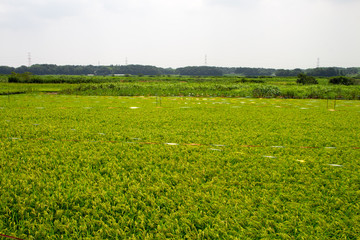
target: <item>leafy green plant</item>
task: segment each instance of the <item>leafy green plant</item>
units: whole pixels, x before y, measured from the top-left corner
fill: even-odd
[[[276,97],[281,95],[280,89],[278,87],[269,85],[271,86],[261,86],[254,88],[252,92],[254,98],[255,97]]]
[[[162,103],[159,107],[156,97],[81,96],[38,94],[27,94],[8,97],[0,96],[0,114],[5,117],[0,120],[0,170],[0,234],[26,239],[253,239],[261,238],[268,239],[357,239],[360,235],[358,214],[360,210],[358,184],[360,180],[358,134],[360,130],[358,101],[336,101],[336,111],[327,111],[327,100],[301,99],[271,99],[204,97],[162,97]],[[106,90],[119,88],[116,83],[114,87],[102,85]],[[296,86],[303,91],[308,91],[308,87]],[[246,84],[238,84],[242,87],[251,88]]]
[[[305,85],[306,84],[318,84],[318,81],[314,78],[316,77],[305,75],[307,74],[301,73],[299,75],[298,73],[298,78],[296,82],[299,84]]]
[[[339,77],[330,78],[329,83],[331,84],[350,85],[354,85],[355,83],[356,82],[352,79],[347,77],[341,76],[337,76]]]
[[[23,74],[13,72],[12,73],[8,78],[8,82],[30,82],[32,74],[29,72],[21,73]]]
[[[265,81],[260,79],[252,79],[240,78],[242,79],[235,81],[238,83],[265,83]],[[266,78],[264,77],[259,77],[262,78]]]

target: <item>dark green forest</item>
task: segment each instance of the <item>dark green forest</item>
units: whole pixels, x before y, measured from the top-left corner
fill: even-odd
[[[257,68],[241,67],[234,67],[230,68],[224,67],[202,66],[189,66],[175,69],[171,68],[163,68],[147,65],[111,65],[107,66],[81,65],[66,65],[44,64],[35,64],[30,66],[11,67],[7,66],[0,66],[0,74],[11,74],[12,72],[21,73],[29,72],[33,74],[40,75],[100,75],[104,76],[109,75],[125,74],[132,75],[176,75],[199,76],[212,76],[235,75],[239,75],[249,77],[272,76],[280,76],[284,77],[293,76],[297,76],[301,73],[304,73],[310,76],[319,77],[347,76],[358,77],[360,76],[360,67],[347,68],[331,67],[324,68],[302,69],[297,68],[292,70],[284,69]]]

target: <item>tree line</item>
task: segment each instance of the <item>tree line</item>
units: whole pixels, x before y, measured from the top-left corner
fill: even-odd
[[[310,76],[319,77],[348,76],[360,76],[360,68],[346,68],[330,67],[324,68],[302,69],[297,68],[292,70],[284,69],[260,68],[238,67],[231,67],[195,66],[191,66],[173,69],[174,68],[163,68],[147,65],[115,65],[105,66],[83,65],[66,65],[44,64],[35,64],[30,66],[21,66],[16,68],[7,66],[0,66],[0,74],[11,74],[12,72],[21,73],[30,72],[37,75],[87,75],[91,74],[98,75],[113,75],[118,74],[141,75],[177,75],[200,76],[211,76],[234,75],[240,75],[248,77],[271,76],[282,76],[286,77],[297,76],[302,73],[306,74]]]

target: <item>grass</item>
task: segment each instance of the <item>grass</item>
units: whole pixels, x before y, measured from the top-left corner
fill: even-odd
[[[33,78],[36,83],[0,83],[0,94],[23,93],[47,91],[56,91],[63,94],[78,95],[127,96],[195,96],[218,97],[242,97],[293,98],[298,99],[307,98],[326,99],[330,98],[360,100],[360,85],[345,86],[329,84],[329,79],[323,78],[316,79],[319,81],[319,85],[296,85],[296,77],[274,77],[246,78],[237,76],[207,77],[169,76],[83,76],[48,75],[50,76],[31,76],[23,81],[29,81]],[[0,81],[6,76],[1,76]]]
[[[359,199],[359,143],[358,139],[360,108],[359,101],[336,101],[335,111],[329,111],[333,106],[334,101],[318,100],[186,97],[162,97],[161,102],[155,97],[77,96],[37,94],[0,96],[1,131],[0,136],[0,233],[27,239],[75,239],[84,238],[107,239],[161,239],[165,238],[218,239],[255,239],[259,238],[284,239],[355,239],[360,236]]]
[[[75,84],[55,84],[51,83],[49,84],[19,83],[0,83],[0,95],[4,95],[20,93],[28,93],[49,92],[57,92],[74,87],[76,87],[79,85]]]
[[[217,82],[208,81],[206,82],[143,82],[111,83],[93,84],[86,84],[70,89],[64,89],[61,93],[68,94],[86,95],[129,96],[177,96],[232,97],[266,97],[271,98],[275,97],[286,98],[318,98],[325,99],[330,98],[351,99],[356,100],[360,99],[360,86],[344,86],[322,85],[315,85],[303,86],[295,85],[290,82],[289,84],[279,84],[274,85],[270,84],[251,83]]]

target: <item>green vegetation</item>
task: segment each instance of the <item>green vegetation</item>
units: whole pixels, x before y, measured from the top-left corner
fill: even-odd
[[[275,86],[261,86],[260,84],[260,86],[253,89],[252,92],[252,96],[255,97],[269,97],[273,98],[279,96],[281,93],[279,88]]]
[[[227,82],[219,83],[210,81],[208,82],[151,82],[113,83],[91,84],[84,84],[77,87],[65,90],[61,92],[65,94],[115,96],[182,96],[231,97],[257,97],[300,98],[320,98],[325,99],[329,98],[348,99],[352,99],[356,100],[360,99],[360,86],[343,86],[317,85],[299,86],[292,84],[247,84]]]
[[[86,75],[91,74],[100,76],[104,76],[116,74],[147,75],[180,75],[203,76],[239,75],[249,77],[269,76],[290,77],[295,77],[300,73],[304,73],[310,76],[321,77],[330,77],[342,75],[354,77],[360,75],[360,68],[356,67],[348,68],[331,67],[308,69],[301,69],[297,68],[292,70],[265,68],[233,67],[196,66],[191,66],[174,69],[172,68],[162,68],[154,66],[144,65],[120,65],[98,66],[89,65],[85,66],[77,65],[60,65],[60,66],[52,64],[35,64],[28,67],[26,66],[21,66],[16,68],[5,66],[0,66],[0,74],[11,74],[11,72],[23,73],[28,72],[38,75]]]
[[[359,224],[360,201],[359,186],[360,181],[359,144],[358,140],[360,109],[359,101],[338,101],[316,100],[188,97],[145,97],[77,96],[37,94],[0,96],[0,153],[0,233],[25,239],[162,239],[166,238],[183,239],[356,239],[360,237]]]
[[[16,82],[25,83],[36,83],[37,79],[36,77],[32,76],[32,73],[28,72],[22,73],[18,73],[12,72],[12,73],[8,78],[8,82],[11,83],[18,83]]]
[[[3,83],[8,82],[8,75],[1,75],[0,73],[0,83]]]
[[[298,76],[297,83],[300,84],[306,85],[313,84],[318,84],[318,81],[314,78],[316,77],[310,76],[305,75],[307,74],[300,73]]]
[[[38,84],[10,83],[0,83],[0,95],[6,95],[30,93],[34,93],[35,94],[41,92],[54,93],[67,89],[78,86],[78,84]]]
[[[206,66],[202,66],[200,67],[188,67],[180,68],[176,69],[176,71],[179,75],[196,76],[222,76],[223,74],[223,73],[220,68],[210,67]]]
[[[25,239],[134,238],[154,239],[163,238],[219,239],[244,238],[284,238],[355,239],[360,237],[358,213],[360,196],[358,192],[359,150],[358,141],[360,104],[356,101],[318,100],[323,99],[360,99],[360,85],[348,85],[343,77],[318,79],[301,73],[298,78],[263,77],[259,78],[247,78],[235,76],[199,77],[177,76],[39,76],[28,73],[0,76],[0,96],[0,109],[1,119],[0,156],[0,233]],[[298,85],[299,79],[317,81],[317,85]],[[283,99],[285,98],[314,98],[310,100]]]
[[[299,78],[289,77],[267,77],[247,78],[236,76],[211,76],[205,77],[195,76],[172,76],[168,75],[158,76],[132,76],[128,75],[124,76],[97,76],[47,75],[43,76],[26,74],[14,74],[7,77],[10,79],[17,79],[17,83],[0,83],[0,94],[39,92],[46,92],[56,91],[63,94],[86,95],[129,96],[185,96],[232,97],[301,98],[319,98],[326,99],[331,98],[360,100],[360,85],[333,85],[330,80],[326,78],[316,78],[301,73]],[[297,82],[318,83],[317,85],[311,84],[297,84]]]
[[[330,84],[334,84],[349,85],[353,85],[355,84],[355,80],[353,79],[342,76],[338,76],[340,77],[335,77],[330,79],[329,82]]]
[[[128,79],[126,78],[121,78],[125,80],[119,80],[120,78],[119,77],[105,76],[92,76],[70,75],[33,75],[30,73],[21,73],[23,74],[16,73],[12,73],[8,78],[8,82],[11,83],[43,83],[41,84],[50,83],[67,83],[71,84],[84,83],[97,83],[123,81]]]

